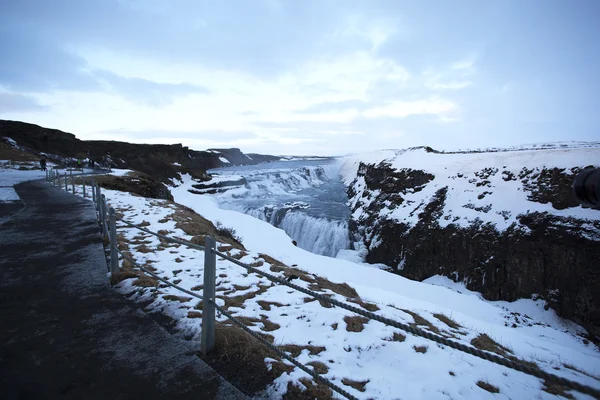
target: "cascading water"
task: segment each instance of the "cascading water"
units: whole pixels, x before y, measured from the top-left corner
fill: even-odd
[[[351,244],[349,237],[347,222],[351,212],[346,204],[347,200],[346,189],[339,179],[337,163],[333,160],[305,161],[307,160],[269,163],[249,166],[221,168],[209,171],[214,177],[213,181],[207,183],[205,187],[212,186],[213,192],[221,207],[246,213],[282,229],[302,248],[317,254],[335,257],[340,250],[350,248]],[[217,190],[213,189],[220,182],[228,182]],[[237,184],[230,186],[231,181]]]

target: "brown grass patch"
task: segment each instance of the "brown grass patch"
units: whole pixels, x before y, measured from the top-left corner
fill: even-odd
[[[424,345],[420,346],[416,346],[416,345],[412,348],[418,353],[423,353],[423,354],[427,352],[428,348],[429,347]]]
[[[414,327],[423,326],[427,327],[429,330],[433,332],[438,334],[440,333],[439,329],[429,322],[429,321],[422,317],[418,314],[409,310],[403,309],[400,310],[412,316],[414,320],[414,323],[408,324]]]
[[[171,220],[167,217],[166,217],[164,218],[163,218],[159,220],[158,219],[158,223],[166,223],[170,221]]]
[[[237,249],[245,250],[244,246],[238,241],[235,238],[226,236],[220,235],[214,224],[210,221],[201,216],[191,209],[187,207],[177,204],[173,204],[177,207],[173,214],[169,215],[176,224],[175,226],[179,229],[183,230],[187,235],[194,236],[206,235],[215,237],[218,242],[228,244]]]
[[[278,267],[282,267],[286,265],[282,263],[282,262],[268,255],[261,253],[259,253],[259,258],[261,258],[272,266]],[[276,272],[281,272],[279,271],[273,271]]]
[[[342,378],[342,383],[347,386],[349,386],[361,392],[366,392],[366,387],[365,389],[366,384],[370,382],[370,380],[361,381],[357,381],[351,380],[347,378]]]
[[[481,350],[489,351],[508,358],[511,358],[512,351],[506,347],[501,345],[492,339],[486,334],[481,334],[475,338],[471,341],[471,345]]]
[[[379,311],[380,309],[376,304],[364,302],[362,299],[358,298],[359,299],[349,299],[348,301],[352,303],[357,304],[367,311],[374,312]]]
[[[355,289],[345,283],[336,283],[332,282],[325,278],[320,277],[316,277],[316,289],[319,290],[327,289],[332,291],[335,293],[347,298],[358,299],[359,297]]]
[[[257,301],[262,310],[270,311],[271,310],[271,306],[280,307],[286,306],[278,302],[273,302],[261,300]]]
[[[198,285],[193,287],[189,290],[195,291],[198,291],[203,290],[203,285]]]
[[[346,331],[351,332],[359,332],[363,331],[364,327],[364,324],[368,323],[369,319],[359,316],[347,316],[343,318],[343,319],[346,324]]]
[[[563,366],[568,369],[578,372],[584,375],[594,379],[596,380],[600,380],[600,376],[596,376],[580,369],[575,366],[571,364],[565,363],[563,363]]]
[[[445,324],[454,329],[458,329],[462,328],[462,326],[450,318],[446,316],[443,314],[438,313],[434,313],[433,316]]]
[[[144,274],[139,274],[138,277],[132,284],[136,286],[143,287],[157,287],[159,282],[159,281],[149,276]]]
[[[197,311],[188,311],[187,317],[190,318],[202,318],[202,313]]]
[[[332,323],[331,326],[334,331],[338,329],[339,324],[336,322],[337,323]]]
[[[325,364],[319,361],[312,361],[306,364],[312,366],[315,372],[319,374],[324,374],[328,373],[329,369]]]
[[[177,263],[181,263],[184,261],[179,257],[177,257],[174,261]]]
[[[291,353],[292,357],[298,357],[303,350],[308,350],[310,355],[317,355],[322,352],[326,350],[326,348],[321,346],[315,346],[309,345],[303,346],[292,344],[283,345],[278,347],[283,351]]]
[[[244,305],[245,301],[253,298],[267,291],[271,286],[269,285],[258,285],[259,290],[247,293],[242,295],[230,297],[222,296],[216,296],[223,299],[225,303],[225,308],[229,309],[230,307],[245,308]],[[237,288],[235,284],[236,290],[246,290],[251,287],[243,289],[242,287],[238,287]]]
[[[272,331],[279,329],[281,326],[269,320],[267,316],[265,315],[261,315],[261,321],[263,325],[263,329],[262,327],[261,330],[269,332]]]
[[[146,227],[151,225],[148,221],[144,220],[139,224],[137,225],[141,227]]]
[[[488,382],[485,382],[480,380],[475,384],[481,388],[491,393],[498,393],[500,392],[499,388],[493,385]]]
[[[328,400],[333,399],[331,389],[324,385],[313,382],[310,378],[305,377],[298,380],[305,387],[301,387],[297,384],[288,381],[287,392],[283,397],[284,400],[304,400],[311,399]]]
[[[162,297],[164,298],[162,299],[173,301],[177,301],[183,303],[192,300],[192,298],[190,297],[181,296],[171,295],[166,295]]]
[[[407,337],[403,334],[398,332],[394,332],[392,336],[389,338],[384,339],[384,340],[389,341],[404,342],[406,338]]]
[[[140,246],[135,247],[135,251],[141,253],[152,253],[155,251],[144,244],[138,245]]]
[[[573,395],[567,392],[569,389],[561,385],[554,383],[546,381],[544,381],[544,385],[542,389],[544,391],[550,394],[556,395],[557,396],[561,396],[568,399],[574,399]]]
[[[135,278],[138,276],[134,271],[122,269],[121,271],[112,274],[111,277],[111,284],[115,285],[121,282],[126,279]]]

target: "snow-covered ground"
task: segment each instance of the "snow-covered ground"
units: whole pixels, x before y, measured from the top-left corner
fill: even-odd
[[[21,182],[45,178],[45,172],[40,170],[21,170],[4,168],[0,168],[0,202],[19,201],[19,195],[14,191],[13,186]]]
[[[254,324],[251,329],[272,336],[275,344],[301,346],[296,359],[303,363],[322,363],[327,371],[323,376],[346,389],[358,398],[395,399],[479,399],[483,398],[552,399],[556,397],[541,390],[544,385],[540,380],[407,334],[373,321],[350,331],[352,313],[336,308],[327,308],[282,285],[276,285],[225,260],[217,259],[217,290],[219,303],[239,317],[245,317]],[[450,288],[452,283],[441,277],[431,278],[428,283],[421,283],[347,261],[315,255],[296,247],[285,233],[267,223],[238,212],[220,209],[212,198],[188,193],[193,180],[187,175],[182,185],[172,190],[176,202],[192,208],[210,221],[234,228],[247,250],[223,250],[247,263],[258,263],[260,269],[271,273],[278,270],[263,253],[305,272],[307,280],[298,279],[293,282],[308,288],[316,275],[337,283],[345,283],[356,290],[362,302],[378,307],[376,313],[406,323],[419,323],[421,327],[468,344],[483,332],[513,352],[512,356],[535,363],[544,370],[600,389],[600,357],[598,348],[584,339],[582,328],[560,318],[551,310],[544,311],[542,301],[489,302],[459,286]],[[167,246],[156,238],[136,230],[119,227],[136,262],[152,266],[160,276],[178,283],[182,287],[202,293],[203,253],[180,246]],[[146,305],[147,310],[160,311],[175,319],[181,335],[198,341],[200,335],[200,312],[195,301],[171,287],[137,287],[133,278],[123,281],[117,288]],[[116,191],[104,190],[109,203],[129,221],[146,225],[152,231],[166,231],[172,236],[189,240],[193,237],[177,227],[174,216],[178,206],[163,200],[147,199]],[[307,375],[297,369],[281,375],[265,396],[277,399],[286,392],[288,382],[296,382]],[[493,394],[476,385],[482,380],[499,388],[499,393]],[[339,301],[347,301],[346,297],[330,289],[322,290]],[[458,325],[453,328],[437,317],[448,316]],[[576,392],[570,392],[576,399],[591,398]],[[357,388],[364,387],[364,392],[347,385],[352,381]]]
[[[484,223],[491,223],[500,233],[517,222],[520,214],[543,212],[562,217],[568,217],[600,221],[600,212],[580,207],[573,207],[561,210],[554,208],[552,204],[543,204],[528,200],[530,193],[523,187],[523,180],[536,177],[542,169],[556,168],[570,170],[574,167],[600,166],[600,143],[587,143],[585,147],[576,143],[570,148],[540,146],[537,150],[527,147],[518,150],[481,153],[438,154],[421,148],[395,151],[391,150],[381,151],[347,157],[342,160],[341,173],[344,183],[354,187],[353,219],[359,220],[379,192],[365,193],[366,185],[363,176],[356,179],[359,164],[388,164],[393,170],[413,169],[432,174],[435,178],[419,191],[414,190],[402,193],[403,203],[380,210],[381,219],[395,219],[413,227],[418,221],[419,217],[440,188],[448,188],[442,214],[436,219],[442,228],[450,224],[467,227],[478,220]]]
[[[438,345],[373,321],[353,325],[347,317],[354,317],[353,313],[337,308],[328,308],[287,287],[274,284],[223,259],[217,259],[217,290],[219,304],[254,324],[251,329],[272,336],[275,344],[300,346],[296,359],[303,363],[314,363],[327,371],[322,375],[361,399],[493,399],[553,399],[557,397],[541,390],[544,384],[538,379]],[[406,323],[417,323],[420,327],[468,344],[483,332],[512,352],[511,356],[536,363],[541,369],[600,389],[600,355],[599,348],[583,339],[583,328],[560,318],[551,310],[545,311],[541,301],[490,302],[442,277],[431,278],[427,283],[416,282],[373,268],[343,260],[315,255],[296,247],[283,231],[245,214],[220,208],[209,196],[192,195],[188,190],[194,182],[186,175],[182,184],[172,190],[176,202],[192,208],[209,220],[234,229],[248,251],[242,251],[217,244],[222,250],[265,271],[283,276],[283,272],[265,254],[302,271],[294,283],[307,288],[319,289],[315,275],[336,283],[345,283],[356,291],[361,301],[378,314]],[[140,231],[122,226],[117,229],[136,262],[153,267],[160,276],[202,295],[204,253],[179,246],[168,245]],[[163,312],[176,320],[179,333],[198,342],[201,330],[197,301],[168,286],[149,287],[139,286],[133,277],[120,283],[118,289],[144,304],[147,310]],[[191,236],[177,226],[178,205],[164,200],[148,199],[117,191],[103,190],[109,204],[128,221],[145,225],[148,230],[166,232],[171,236],[191,240]],[[264,396],[277,399],[286,392],[288,382],[297,382],[307,374],[296,368],[281,375]],[[348,300],[338,289],[321,287],[322,292],[340,301]],[[498,388],[500,393],[493,394],[478,386],[476,382],[486,382]],[[20,179],[0,172],[0,178],[15,183]],[[591,398],[576,392],[568,392],[578,399]],[[451,327],[443,315],[458,325]]]

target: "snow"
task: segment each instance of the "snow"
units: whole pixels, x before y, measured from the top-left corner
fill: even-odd
[[[344,317],[355,315],[337,307],[324,309],[317,301],[305,302],[306,295],[282,285],[276,285],[227,261],[217,258],[217,292],[227,297],[251,294],[241,307],[229,307],[235,316],[256,319],[253,330],[261,333],[268,328],[260,321],[265,318],[278,327],[265,333],[272,335],[276,344],[324,346],[325,350],[312,355],[305,349],[295,358],[302,363],[319,361],[329,368],[323,376],[344,388],[360,399],[374,398],[381,399],[413,398],[430,399],[464,399],[521,398],[554,399],[553,395],[543,392],[540,380],[408,334],[404,341],[393,341],[391,336],[399,331],[374,321],[366,323],[362,332],[347,332]],[[514,302],[491,302],[446,278],[434,277],[423,283],[414,281],[354,262],[315,255],[293,245],[289,236],[272,225],[236,211],[221,209],[213,197],[192,194],[188,190],[195,181],[185,174],[182,185],[171,189],[176,202],[192,208],[211,221],[234,229],[248,251],[230,250],[231,254],[239,256],[242,262],[253,263],[261,260],[261,254],[266,254],[286,264],[335,282],[346,283],[356,290],[362,300],[379,306],[378,314],[405,323],[414,323],[413,317],[404,310],[416,313],[430,322],[432,326],[466,344],[481,333],[485,333],[514,352],[516,357],[537,363],[541,369],[600,389],[600,359],[598,348],[582,339],[583,329],[575,324],[561,319],[552,310],[544,311],[543,302],[525,299]],[[129,243],[129,250],[138,263],[151,265],[161,277],[174,281],[184,288],[202,293],[204,253],[181,246],[166,247],[155,237],[119,225],[118,230]],[[186,299],[187,295],[170,287],[144,288],[133,285],[134,279],[125,279],[116,288],[145,306],[147,311],[164,313],[175,320],[178,334],[198,342],[201,328],[196,309],[197,299]],[[172,216],[178,206],[167,201],[143,198],[112,190],[102,190],[110,204],[130,222],[147,224],[151,231],[166,230],[170,236],[191,240],[190,236],[178,228]],[[286,391],[288,381],[296,382],[307,375],[296,367],[292,372],[282,374],[264,396],[279,399]],[[367,382],[363,393],[341,383],[343,378]],[[480,379],[498,387],[501,393],[492,394],[475,385]],[[462,326],[453,330],[433,315],[442,313]],[[281,276],[265,261],[258,269]],[[326,290],[327,294],[340,301],[347,301],[339,294]],[[266,309],[260,304],[261,300],[279,303]],[[564,364],[576,366],[591,376],[566,368]],[[417,353],[413,346],[427,346],[426,353]],[[297,278],[293,283],[308,288],[309,283]],[[577,399],[591,398],[576,392],[570,392]],[[216,298],[220,305],[226,304],[222,298]],[[342,252],[343,259],[353,257]],[[227,319],[218,314],[219,321]],[[168,295],[183,297],[177,300]]]
[[[4,140],[9,144],[14,147],[17,147],[17,145],[16,141],[11,138],[7,137],[4,137]]]
[[[228,164],[230,164],[230,161],[225,158],[226,157],[220,156],[219,159],[222,162]]]
[[[417,192],[411,191],[402,194],[404,200],[403,204],[392,210],[385,208],[380,211],[380,218],[395,219],[413,227],[418,222],[420,214],[440,189],[447,188],[447,192],[442,215],[438,218],[439,226],[444,227],[450,224],[466,227],[479,220],[483,223],[491,223],[500,233],[518,221],[518,215],[525,213],[540,212],[563,217],[568,217],[596,221],[600,221],[600,213],[593,210],[576,207],[558,210],[550,204],[543,204],[528,200],[528,192],[524,190],[522,181],[507,179],[511,174],[517,178],[524,169],[533,170],[532,175],[544,168],[564,168],[568,170],[576,166],[581,167],[599,165],[600,155],[600,147],[549,148],[540,146],[544,150],[528,150],[475,153],[440,154],[428,152],[421,148],[397,151],[382,151],[347,157],[341,160],[341,172],[343,181],[348,185],[354,184],[355,197],[353,205],[355,209],[353,219],[359,220],[369,205],[377,196],[378,192],[370,191],[368,197],[362,198],[367,186],[362,178],[355,180],[359,163],[370,164],[386,163],[393,169],[398,170],[407,169],[420,170],[434,175],[434,179]]]
[[[0,167],[0,202],[6,202],[19,201],[20,199],[17,193],[14,191],[13,186],[19,183],[31,180],[42,179],[46,176],[44,171],[38,170],[24,170],[2,169]]]

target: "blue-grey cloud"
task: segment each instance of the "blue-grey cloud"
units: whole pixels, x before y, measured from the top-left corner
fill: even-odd
[[[107,82],[110,86],[110,90],[117,93],[127,99],[139,103],[152,106],[159,106],[167,104],[171,102],[177,97],[193,94],[205,94],[210,93],[208,89],[201,86],[184,83],[175,84],[169,83],[159,83],[140,78],[131,78],[123,77],[108,71],[102,70],[93,70],[93,76],[98,79]]]
[[[39,104],[33,97],[19,94],[15,93],[3,92],[0,91],[0,114],[8,112],[38,111],[42,111],[48,108],[47,107]]]
[[[168,138],[177,139],[200,139],[210,141],[229,141],[247,139],[255,139],[258,137],[256,133],[251,131],[234,131],[212,130],[203,130],[185,131],[179,130],[157,129],[131,130],[125,129],[116,129],[112,130],[106,130],[93,133],[97,137],[108,136],[112,137],[118,135],[133,141],[139,142],[139,140]]]

